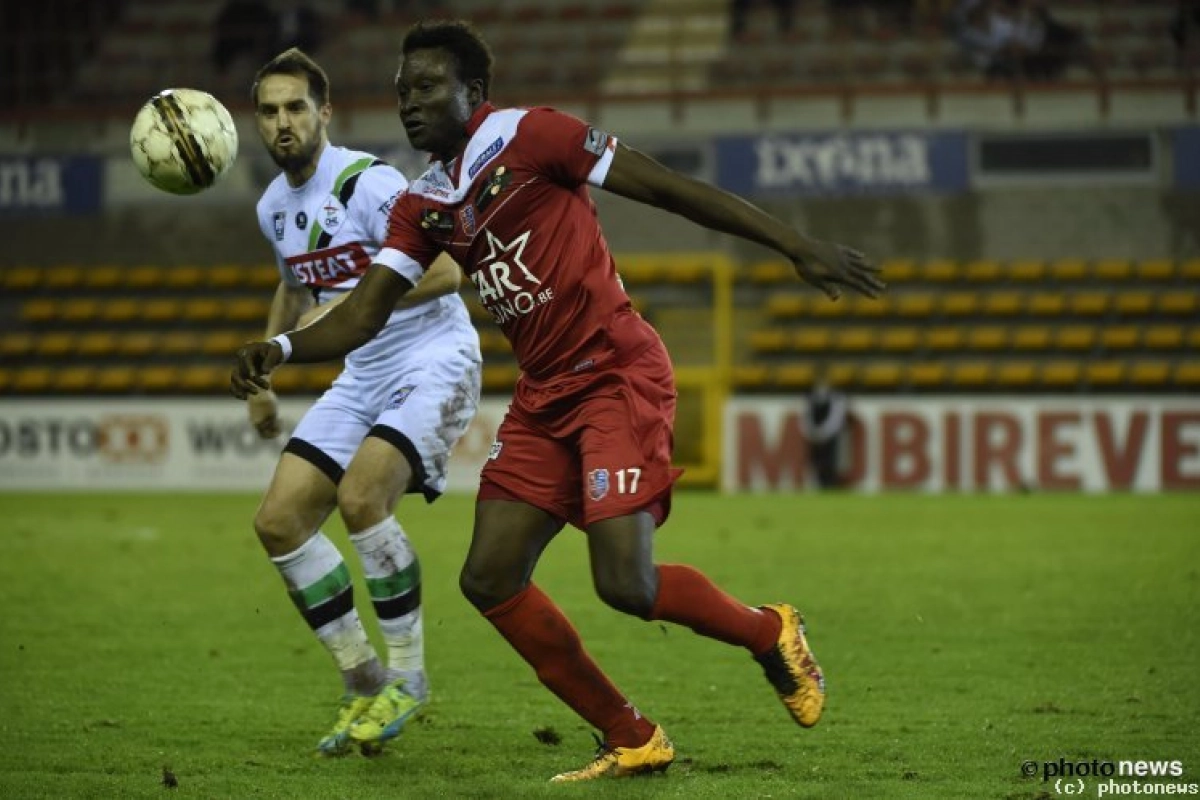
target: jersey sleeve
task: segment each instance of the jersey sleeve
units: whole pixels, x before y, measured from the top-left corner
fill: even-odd
[[[374,261],[394,271],[414,284],[418,283],[425,271],[441,251],[441,247],[424,234],[419,224],[420,211],[419,198],[405,191],[395,202],[389,214],[387,235]]]
[[[519,140],[528,147],[529,156],[540,170],[557,182],[571,187],[586,183],[601,187],[611,165],[617,141],[615,137],[571,115],[549,108],[536,108],[530,110],[521,121],[518,132]]]
[[[392,209],[409,184],[407,180],[397,169],[389,165],[379,164],[368,168],[361,173],[348,211],[359,218],[363,230],[372,242],[382,244],[387,237],[389,216]]]

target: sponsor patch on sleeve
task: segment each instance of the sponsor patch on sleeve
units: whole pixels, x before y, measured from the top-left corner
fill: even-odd
[[[603,156],[607,148],[609,139],[609,133],[593,127],[589,127],[583,145],[584,149],[597,156]]]

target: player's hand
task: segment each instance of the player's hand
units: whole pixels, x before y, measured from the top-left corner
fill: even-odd
[[[230,392],[239,399],[245,399],[249,396],[271,388],[266,376],[283,361],[283,349],[275,342],[249,342],[235,353],[235,364],[230,376]]]
[[[272,439],[280,435],[282,429],[278,413],[278,405],[276,396],[273,391],[268,389],[255,394],[250,395],[247,399],[250,420],[260,436],[265,439]]]
[[[842,288],[847,288],[869,298],[878,297],[886,287],[880,276],[880,268],[861,252],[836,243],[810,239],[805,242],[803,253],[792,257],[793,264],[800,278],[822,291],[831,299],[836,300],[841,296]]]

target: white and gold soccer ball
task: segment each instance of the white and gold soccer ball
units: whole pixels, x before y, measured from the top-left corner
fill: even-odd
[[[130,131],[130,144],[132,159],[145,179],[154,186],[169,193],[181,195],[195,194],[211,187],[234,162],[238,148],[238,134],[231,116],[223,104],[210,94],[196,89],[176,88],[164,90],[150,99],[138,112]]]

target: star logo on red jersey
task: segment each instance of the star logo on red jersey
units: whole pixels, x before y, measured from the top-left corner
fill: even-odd
[[[541,281],[529,270],[523,261],[523,252],[528,241],[531,231],[527,231],[508,243],[504,243],[494,236],[491,231],[485,228],[486,239],[489,249],[489,254],[479,261],[481,265],[492,261],[502,262],[519,268],[527,280],[540,285]]]

